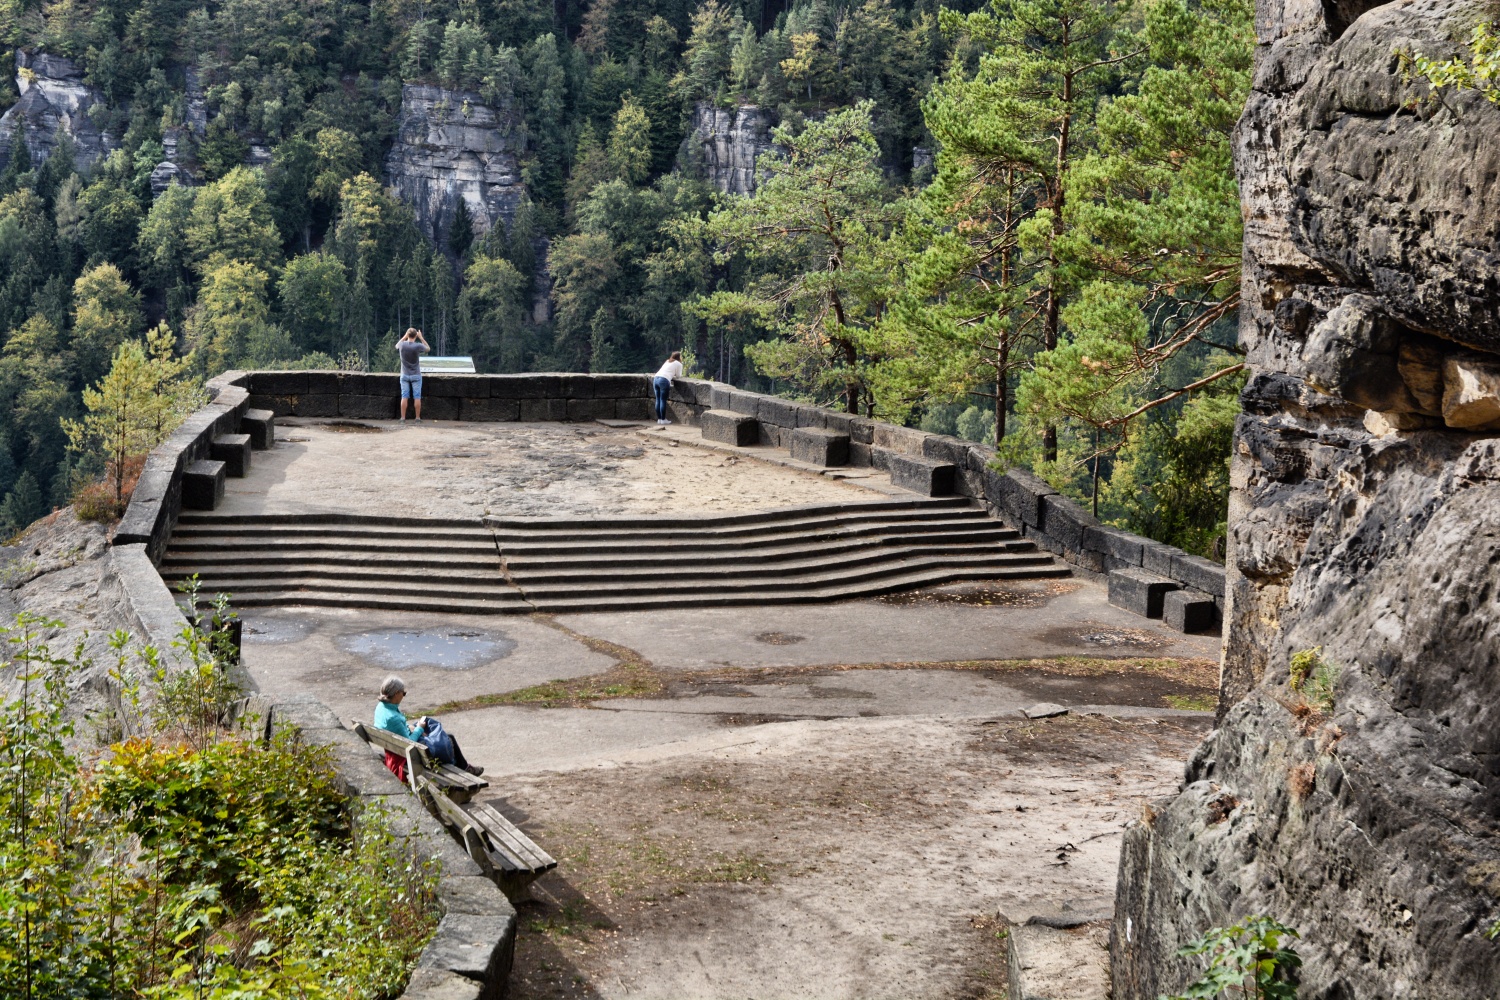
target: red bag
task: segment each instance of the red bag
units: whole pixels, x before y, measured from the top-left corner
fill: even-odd
[[[403,784],[407,784],[407,770],[405,758],[387,749],[384,753],[384,764]]]

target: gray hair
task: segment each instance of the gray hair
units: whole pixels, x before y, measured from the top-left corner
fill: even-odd
[[[404,692],[407,690],[404,681],[397,676],[391,675],[384,680],[380,688],[380,694],[382,698],[388,700],[395,696]]]

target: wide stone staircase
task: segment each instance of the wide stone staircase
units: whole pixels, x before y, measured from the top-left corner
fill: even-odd
[[[323,514],[220,515],[183,512],[158,569],[169,586],[196,573],[205,598],[221,592],[230,594],[236,607],[305,605],[413,611],[448,611],[470,613],[528,612],[533,610],[504,578],[492,531],[477,521]]]
[[[310,605],[479,613],[572,612],[816,602],[862,597],[958,581],[1066,576],[1069,569],[964,498],[913,498],[702,517],[522,519],[489,517],[487,523],[332,515],[182,515],[160,569],[169,584],[197,573],[204,595],[229,592],[237,606]]]

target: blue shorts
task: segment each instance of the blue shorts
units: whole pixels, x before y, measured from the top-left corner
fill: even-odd
[[[422,381],[422,375],[413,376],[402,374],[400,378],[402,399],[412,399],[420,401],[422,397],[421,391]]]

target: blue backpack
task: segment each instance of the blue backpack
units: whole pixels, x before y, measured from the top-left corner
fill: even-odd
[[[442,725],[437,719],[429,717],[423,733],[418,742],[425,746],[433,756],[450,765],[455,765],[455,757],[452,738],[447,734]]]

